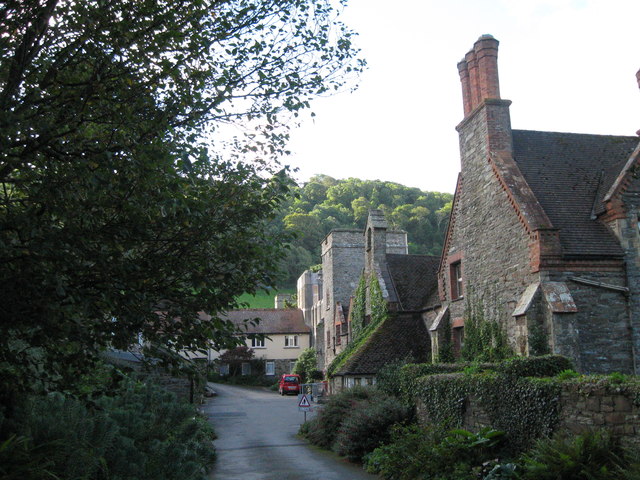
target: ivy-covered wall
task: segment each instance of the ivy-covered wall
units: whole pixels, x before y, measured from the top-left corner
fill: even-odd
[[[413,392],[419,419],[423,424],[436,423],[452,428],[463,428],[474,431],[487,427],[505,431],[515,452],[527,448],[539,437],[558,431],[575,433],[594,428],[606,428],[625,444],[640,444],[640,381],[635,377],[621,375],[601,376],[582,376],[561,374],[554,377],[521,376],[521,368],[478,371],[479,367],[468,367],[465,372],[429,375],[413,380]]]

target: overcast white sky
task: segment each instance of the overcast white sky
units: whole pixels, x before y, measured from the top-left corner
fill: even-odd
[[[461,91],[456,65],[481,34],[489,33],[500,41],[498,58],[501,98],[511,100],[512,128],[583,133],[633,135],[640,127],[640,93],[635,75],[640,68],[640,0],[393,0],[350,0],[342,20],[359,33],[357,42],[369,64],[357,91],[319,100],[312,106],[317,116],[292,133],[292,155],[284,162],[300,169],[296,177],[303,181],[320,172],[338,178],[354,177],[385,180],[432,191],[453,192],[459,167],[458,137],[455,127],[463,118]]]

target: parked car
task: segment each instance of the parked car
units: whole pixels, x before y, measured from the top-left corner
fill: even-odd
[[[294,374],[283,374],[280,379],[278,389],[280,395],[290,394],[291,393],[296,394],[300,394],[300,389],[301,379],[300,375]]]

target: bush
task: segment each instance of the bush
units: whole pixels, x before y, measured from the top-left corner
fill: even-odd
[[[62,478],[66,480],[103,479],[195,480],[205,478],[207,468],[213,463],[215,452],[212,444],[213,430],[206,421],[198,416],[192,405],[177,401],[174,395],[150,383],[144,384],[129,380],[110,397],[96,398],[90,406],[77,399],[60,394],[27,398],[12,417],[11,422],[5,419],[0,426],[3,436],[0,442],[0,478]],[[6,438],[8,430],[14,433]]]
[[[568,358],[558,355],[546,355],[537,357],[515,357],[500,363],[497,367],[497,371],[509,376],[520,377],[552,377],[566,370],[574,369],[574,366]]]
[[[410,411],[396,398],[388,396],[381,398],[377,398],[373,401],[365,400],[355,403],[341,425],[333,449],[340,455],[346,456],[351,461],[360,461],[364,455],[372,451],[390,438],[390,428],[395,424],[405,423],[409,419]]]
[[[621,478],[618,474],[624,463],[619,446],[606,431],[591,431],[575,436],[556,436],[550,439],[542,439],[537,442],[532,450],[521,458],[522,470],[519,477],[523,480],[581,480],[585,479],[594,480],[609,480],[613,478]]]
[[[303,425],[299,433],[304,436],[313,444],[326,449],[331,449],[334,443],[340,427],[343,421],[355,405],[357,403],[363,400],[368,400],[375,396],[380,396],[380,394],[376,389],[368,387],[354,387],[329,397],[328,401],[313,419]]]
[[[485,428],[476,434],[463,430],[453,430],[448,433],[434,426],[425,428],[413,425],[408,427],[397,427],[393,429],[390,443],[376,449],[365,457],[365,467],[368,472],[381,475],[384,479],[403,480],[426,479],[452,480],[480,478],[494,466],[487,460],[493,460],[499,452],[499,445],[504,433]]]
[[[406,363],[400,359],[387,364],[380,370],[376,376],[376,387],[389,395],[399,398],[408,405],[413,405],[415,401],[418,379],[424,376],[437,374],[454,373],[462,371],[467,364],[439,364],[423,363],[419,364],[411,363]]]

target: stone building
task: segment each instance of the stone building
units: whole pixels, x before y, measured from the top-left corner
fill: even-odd
[[[439,291],[443,306],[431,327],[433,352],[435,356],[449,326],[453,330],[454,348],[464,341],[465,306],[471,304],[480,305],[486,318],[499,320],[506,328],[511,345],[518,354],[527,355],[541,349],[571,357],[582,372],[636,372],[636,353],[640,345],[639,221],[640,199],[640,180],[634,176],[639,159],[638,138],[632,137],[517,130],[511,128],[509,109],[511,102],[500,98],[497,62],[498,40],[484,34],[458,65],[463,93],[464,118],[457,128],[460,140],[461,168],[439,271]]]
[[[440,258],[434,256],[408,254],[406,233],[389,231],[383,213],[379,210],[371,210],[364,234],[365,245],[362,251],[364,265],[362,273],[365,278],[377,280],[389,314],[376,329],[355,348],[347,359],[333,374],[330,380],[333,392],[356,385],[374,383],[377,372],[388,363],[397,360],[408,360],[418,362],[425,362],[431,360],[431,348],[426,322],[427,312],[435,311],[439,305],[437,294],[437,270]],[[366,292],[365,313],[365,326],[369,323],[372,316],[372,300],[369,286]],[[351,324],[351,315],[349,315],[347,325]]]
[[[406,232],[390,230],[381,211],[373,210],[369,215],[367,226],[364,232],[360,230],[333,230],[322,242],[322,269],[320,273],[305,272],[298,280],[298,306],[304,313],[305,321],[311,328],[314,345],[319,359],[319,368],[326,372],[328,367],[335,358],[353,339],[350,312],[353,297],[361,276],[376,275],[395,322],[388,322],[343,366],[334,382],[346,385],[363,382],[370,382],[379,368],[385,363],[394,359],[411,356],[416,359],[428,360],[430,347],[429,337],[423,318],[425,314],[424,305],[438,303],[436,273],[439,262],[437,257],[418,255],[409,255]]]

